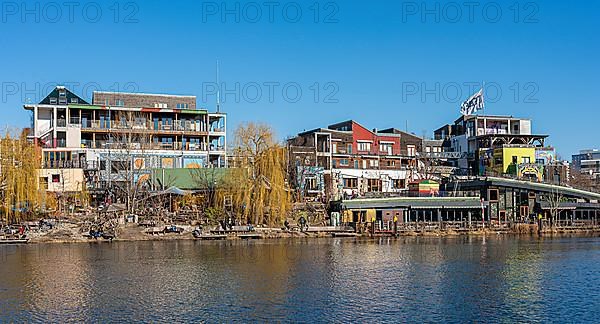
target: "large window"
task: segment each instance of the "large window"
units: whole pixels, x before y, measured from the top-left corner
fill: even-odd
[[[380,183],[381,183],[379,179],[368,179],[368,190],[371,192],[376,192],[380,191]]]
[[[354,178],[345,178],[343,179],[344,187],[347,188],[357,188],[358,184],[358,179]]]
[[[392,155],[393,151],[393,143],[381,142],[380,143],[380,152],[384,153],[388,155]]]
[[[404,189],[406,187],[406,183],[405,179],[393,179],[392,182],[393,188],[396,189]]]
[[[365,152],[367,152],[371,150],[371,143],[369,142],[358,142],[358,151]]]
[[[411,157],[416,155],[416,149],[415,145],[407,145],[407,155]]]

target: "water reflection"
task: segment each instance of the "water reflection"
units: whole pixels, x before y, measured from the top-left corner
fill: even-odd
[[[473,237],[434,238],[410,237],[398,239],[338,239],[204,242],[186,241],[95,244],[34,245],[0,248],[0,314],[3,321],[202,321],[229,321],[233,319],[248,321],[415,321],[566,321],[593,320],[593,310],[600,308],[598,271],[600,267],[600,240],[596,238],[539,239],[495,236],[487,238]]]

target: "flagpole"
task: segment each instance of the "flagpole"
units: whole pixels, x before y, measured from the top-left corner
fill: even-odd
[[[485,81],[483,81],[482,90],[482,99],[483,103],[482,110],[482,115],[485,115]]]

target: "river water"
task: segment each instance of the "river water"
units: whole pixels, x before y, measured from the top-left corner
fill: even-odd
[[[122,242],[81,244],[34,244],[19,246],[0,246],[0,322],[96,322],[119,321],[169,322],[205,321],[209,322],[258,321],[346,322],[350,321],[403,322],[411,321],[558,322],[596,322],[600,304],[600,239],[579,237],[541,238],[495,236],[483,237],[374,239],[322,239],[207,242],[189,241]]]

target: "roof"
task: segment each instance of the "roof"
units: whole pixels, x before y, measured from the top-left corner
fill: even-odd
[[[93,91],[93,94],[109,94],[120,95],[141,96],[149,96],[168,97],[172,97],[191,98],[196,98],[196,96],[192,95],[180,95],[168,94],[146,93],[122,92],[108,91],[107,91]]]
[[[392,198],[361,199],[345,200],[341,204],[348,209],[372,209],[381,208],[385,209],[404,208],[422,209],[427,208],[456,208],[477,209],[481,209],[481,202],[479,197],[396,197]]]
[[[396,128],[386,128],[388,129],[379,130],[377,133],[377,135],[388,136],[394,134],[402,136],[407,136],[412,137],[418,139],[422,139],[422,138],[414,134],[406,132]]]
[[[199,168],[195,169],[176,168],[172,169],[156,169],[152,170],[151,180],[159,186],[167,188],[176,187],[177,189],[190,190],[198,190],[207,189],[210,185],[222,183],[226,175],[232,169],[218,168]]]
[[[63,86],[56,86],[43,100],[39,102],[39,104],[56,105],[65,105],[71,103],[72,99],[76,99],[78,104],[88,105],[89,103]],[[65,95],[66,101],[65,103],[59,103],[60,92],[64,91]],[[56,98],[57,102],[51,103],[50,98]]]
[[[477,177],[477,178],[469,181],[461,182],[459,186],[475,186],[473,187],[481,186],[485,184],[495,186],[517,188],[545,192],[554,193],[592,200],[600,200],[600,193],[582,190],[569,187],[550,184],[511,179],[495,177]]]

